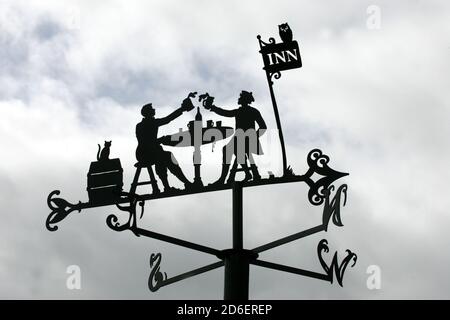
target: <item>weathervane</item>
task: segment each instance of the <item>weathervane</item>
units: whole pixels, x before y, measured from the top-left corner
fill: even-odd
[[[283,162],[282,176],[276,176],[272,173],[267,177],[260,174],[254,158],[264,154],[259,139],[266,131],[266,124],[259,110],[251,105],[255,100],[252,92],[243,90],[240,94],[237,102],[240,107],[233,109],[217,107],[214,103],[215,98],[207,93],[198,95],[198,101],[205,110],[223,117],[234,118],[235,128],[223,126],[221,121],[207,120],[205,127],[200,107],[195,107],[193,100],[197,97],[197,92],[190,92],[176,110],[164,117],[156,117],[156,110],[150,102],[141,108],[142,121],[135,126],[137,142],[135,172],[129,191],[123,191],[123,170],[119,158],[109,159],[112,141],[105,141],[103,148],[98,145],[97,160],[91,163],[88,174],[87,188],[89,201],[73,204],[57,196],[61,193],[58,189],[48,194],[47,203],[51,211],[45,224],[49,231],[58,230],[57,224],[73,212],[96,207],[115,205],[119,210],[127,213],[127,222],[121,222],[118,216],[111,214],[106,218],[107,226],[116,231],[130,230],[137,236],[145,236],[215,256],[219,261],[170,278],[161,269],[162,253],[151,253],[149,264],[151,270],[148,282],[149,290],[155,291],[172,283],[224,266],[225,270],[224,299],[248,299],[249,264],[333,282],[334,274],[339,285],[343,286],[343,275],[348,265],[354,266],[357,256],[349,250],[340,262],[336,252],[328,264],[322,254],[329,251],[328,242],[324,239],[319,242],[317,249],[318,258],[324,272],[316,272],[266,261],[259,259],[260,253],[322,231],[327,231],[330,220],[337,226],[343,226],[340,214],[341,205],[345,205],[347,198],[347,184],[335,188],[332,183],[348,174],[336,171],[329,167],[329,157],[316,148],[307,155],[308,169],[303,175],[296,175],[288,165],[280,119],[273,89],[273,78],[280,79],[281,71],[302,67],[298,43],[293,40],[290,26],[286,23],[278,26],[282,42],[277,44],[273,37],[267,43],[258,38],[267,78],[282,150]],[[138,221],[143,217],[145,202],[157,199],[217,191],[232,190],[232,226],[233,244],[231,249],[220,250],[166,235],[138,227]],[[322,221],[316,226],[251,249],[245,249],[243,242],[243,188],[294,182],[304,182],[309,186],[308,199],[313,206],[323,205]],[[230,138],[222,150],[222,169],[218,179],[208,184],[201,179],[201,146]],[[171,152],[165,150],[162,146],[171,146],[193,150],[194,181],[190,182]],[[186,130],[181,129],[172,135],[158,136],[159,127],[169,124],[182,114],[196,109],[195,119],[188,123]],[[169,184],[168,171],[184,184],[184,189],[175,188]],[[138,193],[138,187],[151,185],[151,193]],[[149,180],[141,181],[142,168],[147,171]],[[240,172],[245,173],[242,181],[235,178]]]

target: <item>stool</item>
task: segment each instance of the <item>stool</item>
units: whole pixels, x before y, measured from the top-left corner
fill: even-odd
[[[246,155],[244,163],[240,164],[239,164],[237,160],[237,156],[234,160],[234,162],[230,171],[230,174],[227,183],[231,183],[235,181],[235,177],[237,172],[245,172],[245,177],[243,181],[245,182],[251,179],[252,177],[249,167],[247,163],[247,157]],[[240,168],[237,166],[240,165]]]
[[[137,187],[138,186],[151,184],[152,188],[153,194],[158,194],[160,193],[154,173],[152,168],[152,164],[147,164],[139,162],[135,164],[136,170],[135,175],[133,179],[133,181],[131,185],[130,194],[135,194]],[[139,182],[139,178],[142,168],[147,168],[148,173],[150,178],[150,181],[145,181]]]

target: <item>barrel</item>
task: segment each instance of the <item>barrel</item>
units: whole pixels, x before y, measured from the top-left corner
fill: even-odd
[[[101,204],[116,203],[120,196],[120,192],[122,191],[123,183],[123,170],[121,166],[120,159],[116,158],[117,159],[111,159],[91,162],[87,178],[89,202],[93,204]]]

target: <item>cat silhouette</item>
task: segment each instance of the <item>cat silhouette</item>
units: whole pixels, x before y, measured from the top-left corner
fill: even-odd
[[[105,161],[109,160],[110,151],[111,143],[113,141],[106,141],[105,140],[103,149],[102,150],[100,144],[98,144],[97,160],[100,161]]]

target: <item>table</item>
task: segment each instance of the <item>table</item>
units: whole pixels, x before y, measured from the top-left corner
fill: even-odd
[[[221,126],[217,126],[203,127],[202,122],[200,121],[192,121],[189,129],[183,131],[182,129],[177,133],[160,137],[158,140],[163,145],[175,147],[194,147],[193,159],[194,169],[194,187],[203,187],[203,183],[201,179],[201,174],[200,170],[201,164],[201,146],[207,144],[219,141],[227,138],[233,135],[234,131],[233,127]]]

